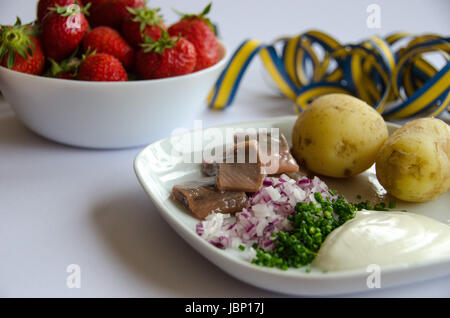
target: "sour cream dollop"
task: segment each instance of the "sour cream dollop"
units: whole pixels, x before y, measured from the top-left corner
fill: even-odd
[[[450,226],[432,219],[428,217],[408,212],[359,211],[354,218],[332,232],[323,243],[313,264],[317,268],[328,271],[333,271],[364,268],[371,264],[376,264],[382,266],[398,264],[405,264],[450,256]]]

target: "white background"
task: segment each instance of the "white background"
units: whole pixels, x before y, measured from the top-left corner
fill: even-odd
[[[244,284],[225,274],[194,251],[160,218],[154,207],[138,184],[132,169],[133,158],[140,149],[113,151],[101,151],[78,149],[56,144],[36,136],[21,125],[5,101],[0,99],[0,296],[59,297],[125,296],[168,297],[254,297],[279,295]],[[376,33],[384,35],[397,29],[420,33],[435,32],[448,35],[450,28],[450,1],[354,1],[316,0],[312,1],[262,0],[215,0],[210,18],[219,24],[221,36],[231,50],[245,38],[252,37],[268,42],[281,35],[291,35],[313,28],[325,30],[343,41],[356,41]],[[208,126],[221,123],[292,114],[293,110],[290,102],[274,94],[261,78],[260,64],[257,62],[249,69],[233,106],[225,112],[211,112],[206,110],[197,116]],[[450,297],[450,276],[435,280],[393,289],[383,289],[352,295],[363,297]],[[35,0],[0,0],[0,25],[13,23],[17,14],[24,22],[34,20]],[[186,12],[199,11],[209,2],[201,0],[150,1],[151,6],[160,6],[169,23],[175,20],[171,7]],[[371,2],[381,5],[381,29],[375,30],[366,28],[366,8]],[[82,272],[81,289],[66,288],[66,267],[71,263],[80,264]],[[167,130],[162,134],[169,135],[173,128],[167,122]]]

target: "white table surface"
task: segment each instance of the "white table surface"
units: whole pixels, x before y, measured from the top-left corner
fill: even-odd
[[[140,149],[113,151],[101,151],[73,148],[53,143],[34,134],[22,126],[4,100],[0,98],[0,297],[102,297],[267,297],[280,295],[253,287],[236,280],[214,266],[188,246],[162,219],[136,180],[132,167],[133,159]],[[252,37],[267,41],[283,34],[293,34],[312,28],[318,28],[329,32],[343,41],[355,41],[374,33],[385,34],[397,30],[444,33],[450,31],[450,1],[351,1],[317,0],[313,1],[271,0],[216,0],[210,17],[219,23],[222,36],[230,48],[236,47],[243,38]],[[261,78],[260,62],[256,62],[249,70],[233,106],[224,112],[205,111],[197,116],[207,126],[250,119],[293,114],[291,102],[274,94]],[[350,295],[360,297],[450,297],[450,277],[443,278],[392,289],[381,289]],[[24,22],[32,20],[35,12],[35,0],[0,0],[0,24],[12,23],[18,14]],[[209,0],[171,1],[149,1],[153,6],[161,6],[170,22],[176,18],[169,8],[174,7],[182,11],[200,10]],[[381,29],[375,30],[366,28],[366,8],[369,3],[378,3],[381,7]],[[81,289],[70,289],[66,287],[67,266],[72,263],[81,265]],[[174,128],[167,125],[166,136]]]

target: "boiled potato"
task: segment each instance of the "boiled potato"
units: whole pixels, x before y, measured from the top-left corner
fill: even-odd
[[[379,150],[388,137],[387,127],[382,117],[371,107],[363,101],[351,96],[342,94],[328,94],[315,99],[298,118],[293,129],[293,154],[300,164],[315,173],[335,177],[349,177],[365,171],[374,163]]]
[[[400,199],[412,202],[423,202],[431,200],[444,193],[450,188],[450,129],[448,125],[439,119],[423,118],[409,122],[394,132],[380,150],[376,160],[376,171],[378,180],[388,192]]]

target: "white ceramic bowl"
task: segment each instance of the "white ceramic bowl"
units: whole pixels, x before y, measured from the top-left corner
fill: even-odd
[[[95,148],[123,148],[143,145],[155,140],[172,129],[180,127],[192,120],[201,108],[206,106],[204,102],[210,90],[226,64],[227,51],[224,45],[220,42],[220,58],[218,63],[204,70],[187,75],[163,79],[125,82],[92,82],[56,79],[24,74],[0,67],[0,90],[19,118],[29,129],[49,139],[62,143],[77,146]]]

